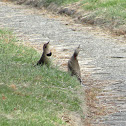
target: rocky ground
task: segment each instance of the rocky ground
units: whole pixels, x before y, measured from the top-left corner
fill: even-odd
[[[52,46],[53,58],[55,62],[61,69],[66,70],[66,65],[69,58],[72,54],[74,49],[80,44],[81,46],[81,51],[78,59],[80,64],[82,74],[83,82],[85,85],[85,90],[87,98],[87,102],[88,110],[86,121],[86,126],[90,125],[99,126],[105,125],[126,126],[126,93],[125,95],[126,87],[126,80],[125,75],[126,71],[125,66],[126,68],[126,45],[123,39],[118,38],[111,36],[106,31],[106,33],[99,29],[94,27],[86,26],[79,24],[75,24],[70,17],[67,17],[58,15],[54,15],[50,12],[48,12],[44,9],[38,10],[34,8],[31,8],[24,6],[15,5],[11,3],[0,2],[0,28],[5,28],[12,29],[20,41],[27,46],[31,46],[37,50],[41,52],[42,47],[43,43],[49,41]]]

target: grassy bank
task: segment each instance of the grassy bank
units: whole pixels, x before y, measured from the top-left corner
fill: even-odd
[[[13,126],[11,125],[20,126],[26,125],[29,126],[35,125],[38,126],[42,125],[46,126],[65,125],[66,123],[61,118],[64,112],[70,113],[71,112],[76,112],[82,114],[82,111],[80,106],[81,102],[77,95],[77,93],[80,88],[79,83],[76,78],[73,78],[66,73],[59,70],[55,68],[43,66],[43,67],[37,66],[39,67],[33,67],[33,64],[41,57],[34,49],[16,45],[16,40],[12,35],[12,33],[4,30],[0,30],[0,125]]]
[[[80,9],[84,10],[80,20],[81,22],[87,24],[85,23],[101,26],[108,29],[114,33],[118,34],[116,35],[126,34],[126,1],[124,0],[77,0],[80,4],[76,6],[80,6]],[[72,2],[72,3],[77,1],[69,1],[69,0],[61,3],[61,5],[65,5],[66,7],[66,3],[68,4]],[[55,0],[53,1],[57,3],[57,0]],[[71,7],[72,9],[72,4]]]
[[[118,20],[118,23],[123,24],[125,24],[126,22],[126,1],[124,0],[46,0],[46,1],[49,5],[52,1],[53,2],[59,5],[64,5],[76,2],[80,2],[80,4],[81,8],[85,10],[86,12],[89,11],[91,16],[92,15],[94,19],[95,17],[104,19],[106,21],[111,21]]]
[[[108,22],[111,21],[111,23],[115,23],[115,25],[118,25],[116,26],[126,24],[126,1],[124,0],[84,0],[81,2],[83,6],[82,7],[84,10],[92,12],[91,15],[98,18],[104,19],[104,23],[107,23],[107,20]]]

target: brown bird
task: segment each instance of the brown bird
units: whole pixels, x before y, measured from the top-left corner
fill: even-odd
[[[44,44],[43,47],[43,51],[42,55],[40,59],[37,63],[37,65],[41,65],[45,64],[48,65],[49,63],[49,58],[48,57],[52,55],[52,51],[51,53],[49,47],[49,42],[48,42]]]
[[[77,57],[79,53],[80,49],[80,44],[75,50],[72,56],[68,62],[68,72],[70,72],[72,77],[74,74],[80,82],[81,83],[82,82],[81,77],[80,67],[78,61]]]

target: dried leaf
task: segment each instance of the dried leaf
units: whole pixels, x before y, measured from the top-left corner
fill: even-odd
[[[3,94],[2,99],[2,100],[6,100],[6,98]]]
[[[15,84],[11,84],[10,87],[15,90],[17,89]]]

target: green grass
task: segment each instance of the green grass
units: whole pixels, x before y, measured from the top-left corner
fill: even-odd
[[[43,66],[43,67],[38,66],[33,68],[33,64],[35,64],[40,57],[40,56],[34,49],[22,46],[17,45],[17,40],[13,37],[12,33],[5,30],[0,30],[0,126],[56,126],[65,125],[65,121],[61,120],[60,115],[62,115],[64,111],[73,111],[81,113],[82,111],[80,105],[81,102],[77,96],[77,92],[80,88],[79,83],[76,78],[70,76],[66,73],[59,70],[55,68]]]
[[[92,12],[91,15],[92,17],[96,18],[98,17],[99,19],[99,17],[107,21],[111,21],[111,22],[115,20],[118,20],[117,22],[119,23],[117,24],[123,25],[121,24],[126,24],[126,1],[124,0],[84,0],[80,3],[82,3],[83,7],[84,10]]]
[[[117,7],[119,7],[125,9],[126,7],[126,1],[124,0],[84,0],[81,2],[85,5],[83,7],[88,10],[93,10],[101,8]]]
[[[80,1],[78,0],[45,0],[46,7],[47,6],[51,3],[56,3],[58,5],[64,5],[76,2]]]

